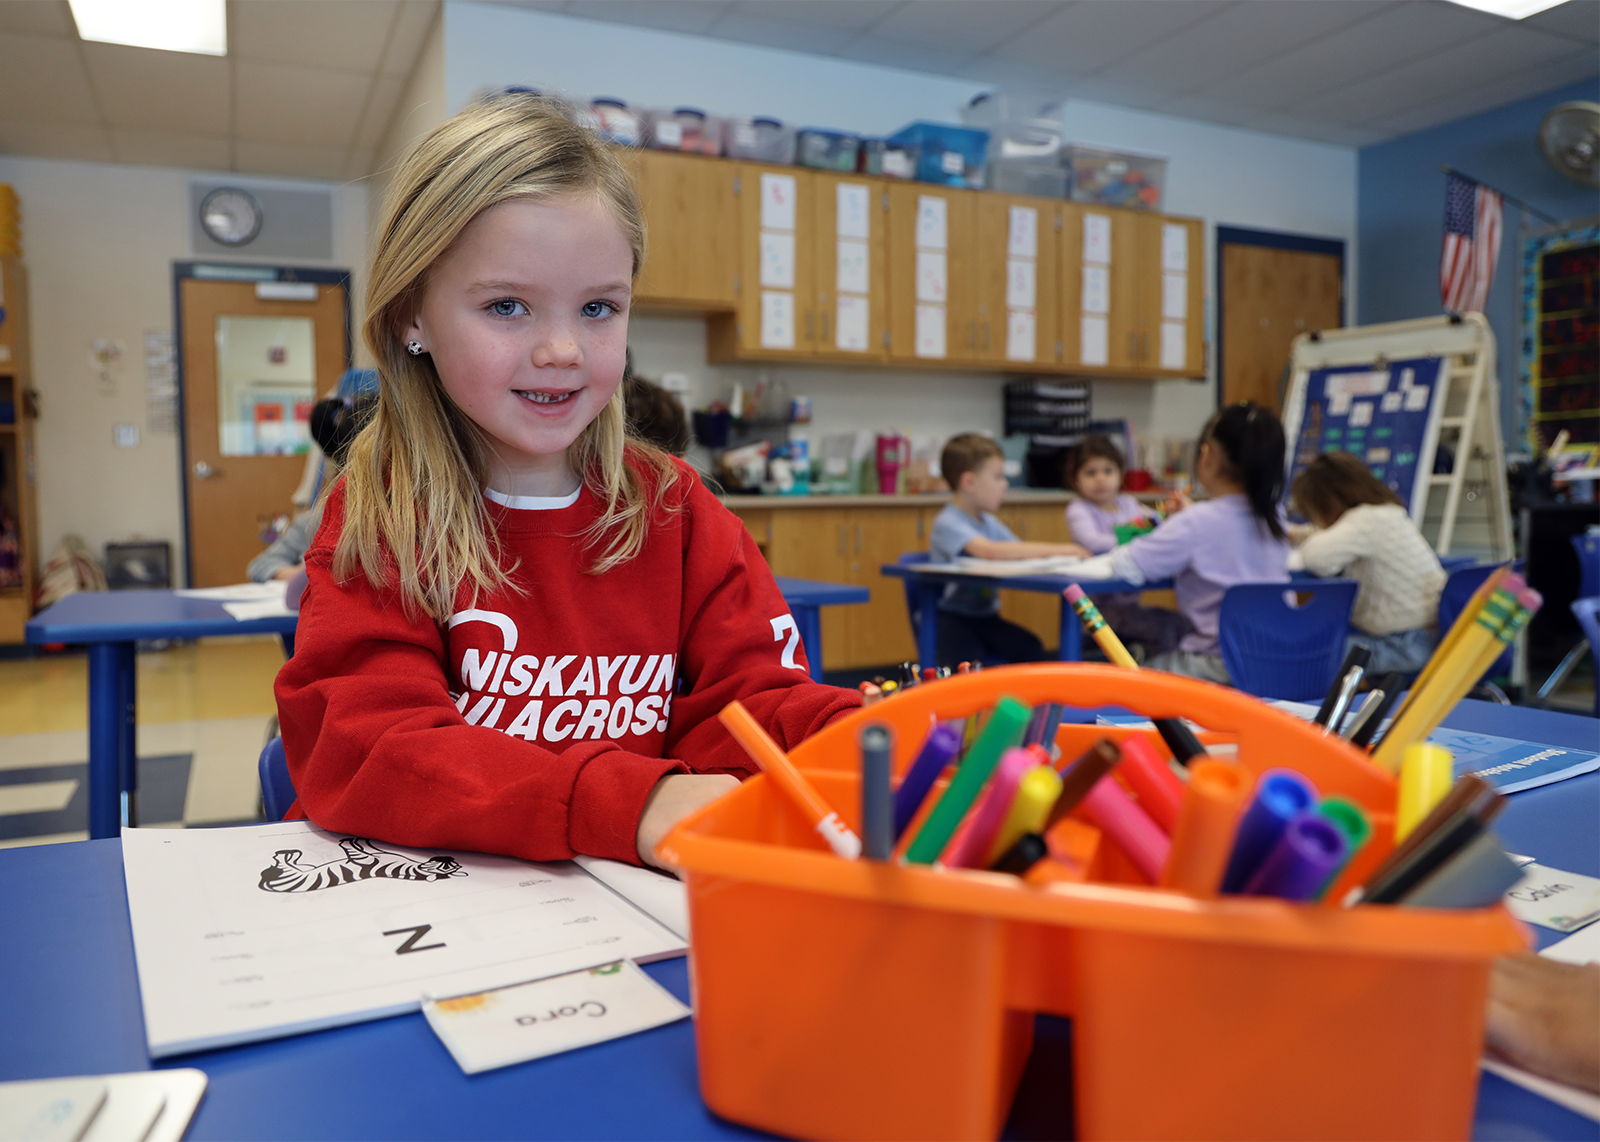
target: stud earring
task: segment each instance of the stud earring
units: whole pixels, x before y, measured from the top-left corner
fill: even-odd
[[[407,342],[406,348],[409,354],[413,356],[419,356],[423,354],[424,350],[420,342],[414,340]]]

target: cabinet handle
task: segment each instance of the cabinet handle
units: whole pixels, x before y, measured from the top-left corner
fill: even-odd
[[[806,330],[805,337],[807,341],[813,341],[814,311],[808,310],[806,316]]]
[[[860,555],[862,548],[862,529],[860,523],[853,524],[854,530],[854,554]]]
[[[976,347],[976,320],[969,322],[969,350]]]
[[[846,532],[845,525],[841,523],[837,525],[837,554],[843,557],[846,553]]]
[[[984,321],[982,325],[983,332],[982,345],[983,350],[987,351],[990,346],[990,322]]]
[[[1129,349],[1129,356],[1130,360],[1138,360],[1137,339],[1137,334],[1131,331],[1128,333]]]
[[[824,346],[827,344],[829,338],[830,316],[828,312],[824,310],[821,316],[821,341]]]

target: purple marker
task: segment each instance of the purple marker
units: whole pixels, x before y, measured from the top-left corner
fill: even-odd
[[[1275,847],[1258,868],[1243,890],[1246,895],[1272,896],[1290,900],[1309,900],[1317,895],[1332,873],[1347,855],[1347,843],[1341,831],[1329,821],[1310,809],[1297,814],[1288,824]]]
[[[941,723],[930,732],[917,757],[897,789],[894,798],[894,836],[897,841],[912,821],[934,782],[956,756],[961,747],[963,736],[961,725],[951,723]]]
[[[1240,820],[1233,848],[1221,887],[1223,893],[1240,893],[1260,865],[1273,850],[1291,819],[1312,807],[1316,800],[1315,789],[1298,773],[1284,768],[1265,771],[1258,782],[1254,799]]]

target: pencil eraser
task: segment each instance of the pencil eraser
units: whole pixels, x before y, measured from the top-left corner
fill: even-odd
[[[1075,603],[1084,597],[1085,593],[1079,584],[1074,583],[1066,588],[1063,593],[1066,599],[1071,603]]]

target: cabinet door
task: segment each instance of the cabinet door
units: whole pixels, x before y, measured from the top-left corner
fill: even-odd
[[[769,539],[764,549],[770,567],[775,575],[834,582],[849,582],[849,531],[845,509],[807,508],[773,509],[769,514]],[[858,606],[820,607],[824,670],[842,669],[848,667],[848,627]]]
[[[899,362],[964,361],[973,359],[978,344],[973,275],[975,267],[974,193],[922,184],[889,184],[888,255],[890,358]]]
[[[1152,343],[1149,361],[1161,375],[1205,376],[1203,325],[1204,286],[1203,223],[1199,220],[1153,215],[1142,235],[1147,247],[1140,255],[1141,271],[1153,275],[1161,287],[1152,299],[1157,308],[1152,323]]]
[[[876,180],[816,172],[811,174],[813,219],[812,232],[816,314],[815,356],[848,361],[881,360],[886,357],[885,326],[887,315],[887,213],[883,184]]]
[[[882,576],[881,565],[897,562],[902,553],[927,550],[925,511],[909,505],[905,507],[862,508],[848,510],[849,581],[869,589],[872,601],[863,605],[836,609],[848,612],[847,655],[852,666],[876,666],[916,659],[917,654],[902,580]]]
[[[1031,631],[1052,651],[1058,648],[1061,598],[1057,595],[1029,591],[1001,590],[1000,595],[1002,617]],[[1063,543],[1071,542],[1065,519],[1065,505],[1011,505],[1002,507],[998,515],[1020,540],[1028,542]]]
[[[794,167],[773,167],[750,163],[728,164],[738,169],[737,211],[739,284],[736,312],[732,317],[708,319],[708,355],[711,360],[808,358],[813,353],[816,317],[814,278],[814,216],[811,173]]]
[[[1064,305],[1071,305],[1063,321],[1074,328],[1066,341],[1065,365],[1074,368],[1125,368],[1131,364],[1130,335],[1134,303],[1132,270],[1137,236],[1126,221],[1129,212],[1091,206],[1063,206],[1062,271]]]
[[[1133,369],[1154,369],[1156,360],[1153,339],[1157,331],[1160,297],[1159,270],[1151,265],[1152,236],[1160,232],[1156,216],[1132,210],[1106,211],[1112,220],[1111,309],[1109,331],[1109,364],[1113,367]]]
[[[1059,322],[1057,204],[1048,200],[988,193],[977,197],[975,205],[976,227],[976,358],[1003,368],[1036,368],[1055,364]]]
[[[703,309],[733,309],[736,299],[737,233],[729,224],[734,204],[735,165],[685,154],[629,148],[620,152],[637,183],[649,234],[647,256],[635,289],[634,304],[679,306]]]

